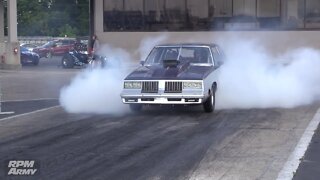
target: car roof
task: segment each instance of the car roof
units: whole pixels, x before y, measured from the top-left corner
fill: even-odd
[[[175,43],[175,44],[173,43],[171,44],[164,44],[156,45],[156,47],[164,47],[179,46],[185,47],[192,46],[200,46],[215,47],[219,45],[212,43]]]

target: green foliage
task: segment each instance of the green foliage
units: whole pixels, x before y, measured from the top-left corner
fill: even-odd
[[[68,24],[65,25],[60,28],[59,29],[60,34],[58,35],[61,37],[67,36],[68,37],[76,37],[78,33],[78,30],[77,29],[72,27]]]
[[[89,0],[26,0],[17,0],[18,18],[18,32],[19,36],[63,36],[67,35],[68,37],[83,36],[88,35],[89,31]]]

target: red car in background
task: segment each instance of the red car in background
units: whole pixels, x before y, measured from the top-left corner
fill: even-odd
[[[74,49],[74,44],[75,46],[76,41],[72,39],[60,39],[58,40],[50,41],[43,45],[33,49],[33,52],[39,54],[40,58],[43,57],[50,58],[53,56],[61,56]]]

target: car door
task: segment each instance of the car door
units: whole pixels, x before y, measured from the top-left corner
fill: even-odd
[[[73,49],[74,49],[74,47],[75,41],[73,40],[62,40],[62,46],[63,50],[62,48],[62,53],[66,53]]]
[[[68,52],[68,41],[66,40],[61,40],[56,43],[55,52],[56,55],[61,55],[67,52]]]

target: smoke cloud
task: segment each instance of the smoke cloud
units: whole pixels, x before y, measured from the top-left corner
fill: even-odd
[[[100,68],[92,70],[88,69],[80,73],[72,80],[71,84],[63,88],[60,93],[60,104],[67,112],[74,113],[85,113],[108,114],[112,114],[119,115],[128,112],[128,106],[122,103],[120,96],[123,86],[123,80],[125,77],[133,68],[138,63],[133,61],[128,52],[122,49],[113,47],[105,44],[99,50],[97,54],[108,57],[109,63],[105,68]],[[141,58],[141,60],[145,58],[154,46],[164,41],[167,37],[165,34],[157,37],[149,38],[144,39],[140,44],[139,51]]]
[[[320,51],[310,48],[303,48],[291,50],[282,54],[281,56],[275,56],[266,50],[261,42],[244,40],[244,39],[231,38],[226,41],[218,41],[226,55],[226,61],[218,70],[218,90],[216,94],[216,101],[217,109],[226,109],[241,108],[245,109],[254,108],[270,108],[275,107],[290,108],[302,105],[306,105],[320,99]],[[134,68],[130,67],[138,62],[132,62],[129,53],[121,49],[112,47],[108,45],[103,45],[98,53],[108,57],[109,63],[106,68],[90,70],[87,69],[80,73],[72,80],[71,84],[62,89],[60,95],[60,104],[67,112],[73,113],[123,114],[128,111],[128,106],[123,104],[120,97],[123,85],[123,80],[128,73]],[[145,59],[152,47],[167,40],[168,36],[165,34],[161,36],[147,38],[142,41],[138,50],[142,59]]]
[[[141,42],[138,50],[140,55],[140,59],[142,60],[146,59],[146,58],[154,46],[159,45],[159,44],[165,42],[168,38],[168,36],[165,32],[164,34],[154,37],[148,37],[144,38]]]
[[[311,48],[304,48],[292,50],[276,57],[270,54],[262,45],[255,41],[250,41],[242,39],[235,39],[227,41],[221,42],[226,55],[226,61],[221,67],[219,71],[218,91],[216,95],[217,101],[217,108],[221,109],[240,108],[268,108],[275,107],[290,108],[302,105],[306,105],[320,99],[320,52]]]
[[[72,80],[71,84],[63,88],[60,93],[60,103],[63,108],[68,112],[73,113],[86,113],[109,114],[121,114],[127,112],[128,110],[127,106],[123,104],[120,97],[120,92],[122,91],[122,87],[123,80],[129,71],[128,69],[130,62],[130,55],[125,51],[121,49],[112,47],[108,45],[102,45],[98,53],[107,57],[108,59],[108,65],[104,68],[91,69],[89,68],[80,73]]]

